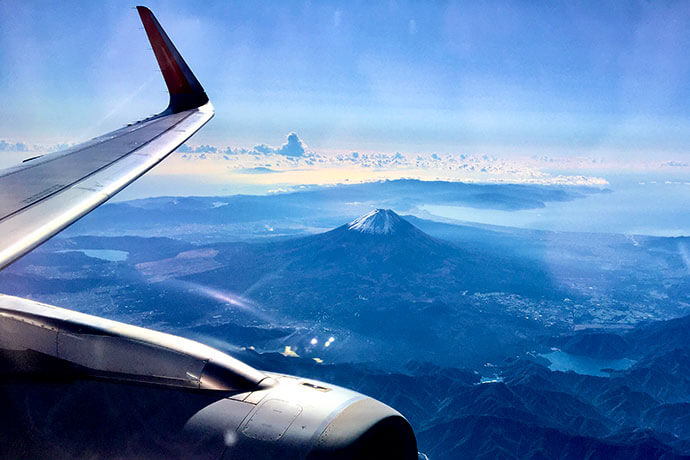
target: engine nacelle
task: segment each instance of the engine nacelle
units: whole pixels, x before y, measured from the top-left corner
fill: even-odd
[[[192,432],[209,433],[216,431],[221,420],[227,420],[227,413],[247,413],[242,420],[236,420],[225,429],[222,439],[226,446],[223,460],[270,458],[336,459],[365,458],[390,459],[417,459],[416,442],[413,431],[405,418],[395,410],[375,400],[346,389],[316,381],[281,375],[271,375],[277,383],[273,387],[249,393],[234,395],[225,400],[209,406],[190,419],[186,429]]]

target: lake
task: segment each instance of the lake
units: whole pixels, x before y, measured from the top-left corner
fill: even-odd
[[[550,361],[549,369],[553,371],[559,371],[563,372],[572,371],[579,374],[603,377],[610,377],[609,373],[602,369],[624,370],[632,366],[636,361],[627,358],[617,359],[599,359],[583,356],[570,354],[559,350],[548,353],[538,355]]]
[[[61,252],[80,252],[89,257],[90,257],[113,262],[122,261],[126,260],[128,256],[128,252],[126,251],[106,249],[78,249],[74,250],[70,250],[58,251]]]

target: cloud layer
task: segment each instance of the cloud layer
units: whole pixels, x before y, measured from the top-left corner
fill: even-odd
[[[424,153],[380,152],[364,152],[360,151],[325,153],[309,149],[295,132],[290,132],[281,146],[258,144],[250,148],[204,144],[196,145],[184,144],[177,149],[177,155],[173,155],[153,171],[154,175],[175,175],[181,178],[203,176],[210,182],[229,184],[254,184],[284,186],[296,186],[304,184],[350,183],[374,180],[405,178],[425,180],[445,180],[471,182],[576,185],[604,185],[608,182],[600,176],[608,171],[619,172],[684,171],[690,169],[690,164],[681,158],[657,159],[653,161],[619,163],[594,157],[536,155],[519,158],[513,157],[503,158],[489,154],[428,152]],[[70,147],[66,144],[46,146],[0,139],[0,151],[22,159],[24,155],[45,153]],[[557,173],[553,171],[572,171],[572,173]]]
[[[532,157],[526,161],[501,159],[491,155],[435,153],[406,154],[399,152],[384,153],[378,152],[356,152],[326,154],[309,149],[295,132],[288,135],[285,143],[278,147],[265,144],[258,144],[251,148],[223,147],[204,145],[195,146],[183,145],[178,150],[185,165],[169,166],[167,170],[170,174],[182,173],[194,163],[201,175],[204,170],[217,175],[220,170],[231,181],[242,181],[285,184],[332,183],[401,178],[413,178],[425,180],[448,180],[474,182],[494,182],[579,185],[603,185],[607,183],[603,178],[580,175],[555,175],[542,171],[539,166],[550,165],[561,160],[549,157]],[[590,160],[577,160],[589,166]]]

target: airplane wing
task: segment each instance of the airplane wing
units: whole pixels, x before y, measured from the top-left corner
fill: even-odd
[[[160,162],[212,118],[214,111],[204,90],[150,10],[140,6],[137,8],[170,94],[169,106],[160,114],[96,138],[68,150],[26,160],[19,166],[0,173],[0,268],[6,266],[101,204]],[[86,370],[83,374],[123,381],[158,383],[173,387],[222,390],[259,387],[261,381],[268,381],[266,375],[225,354],[199,343],[147,329],[136,327],[33,301],[0,294],[0,354],[9,350],[31,351]]]
[[[52,153],[28,160],[16,167],[0,172],[0,269],[9,264],[97,207],[156,165],[190,137],[212,118],[214,110],[204,90],[150,10],[139,5],[138,10],[170,94],[170,105],[160,114],[93,139],[64,151]]]

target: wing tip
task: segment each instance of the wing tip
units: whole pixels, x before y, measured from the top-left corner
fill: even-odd
[[[166,83],[170,96],[170,102],[168,108],[162,113],[176,113],[199,107],[210,101],[203,88],[190,69],[150,9],[141,5],[136,7]]]

